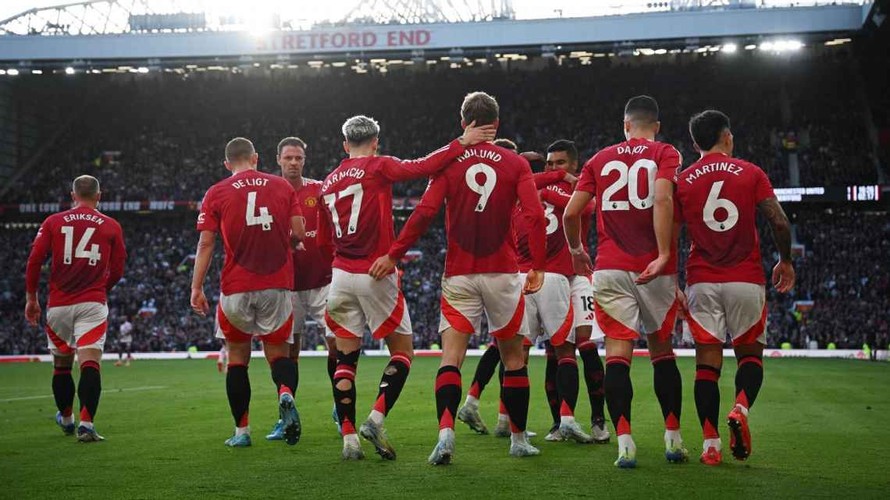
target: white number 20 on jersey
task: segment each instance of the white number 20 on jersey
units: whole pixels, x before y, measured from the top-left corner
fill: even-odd
[[[65,237],[63,253],[63,263],[69,266],[73,262],[72,258],[83,258],[88,259],[89,266],[96,266],[102,257],[100,253],[98,244],[90,244],[90,240],[96,229],[90,226],[85,230],[83,235],[75,248],[73,250],[74,230],[73,226],[62,226],[61,231]],[[87,245],[91,245],[89,251],[86,250]]]
[[[647,159],[638,159],[629,168],[626,163],[616,160],[610,161],[604,165],[600,175],[604,178],[614,171],[618,171],[619,178],[605,189],[602,196],[601,211],[628,211],[631,205],[637,209],[644,210],[653,207],[655,197],[654,188],[657,165],[654,161]],[[644,198],[640,198],[639,173],[641,169],[645,169],[648,188],[648,195]],[[610,198],[626,186],[628,190],[628,201],[614,201]]]

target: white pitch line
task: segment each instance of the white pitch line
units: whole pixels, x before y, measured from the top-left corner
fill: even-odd
[[[166,386],[143,386],[141,387],[125,388],[117,389],[103,390],[102,394],[111,394],[119,392],[131,392],[166,389]],[[53,398],[53,395],[41,395],[37,396],[32,396],[12,398],[4,399],[0,399],[0,403],[31,400],[49,398]]]

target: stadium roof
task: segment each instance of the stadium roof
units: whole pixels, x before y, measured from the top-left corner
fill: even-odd
[[[252,0],[247,9],[241,0],[93,0],[48,6],[53,0],[44,0],[44,5],[19,12],[0,10],[0,16],[11,15],[0,22],[0,34],[17,35],[90,35],[140,33],[214,31],[300,30],[349,24],[423,24],[490,21],[494,20],[593,17],[635,13],[704,10],[726,10],[796,6],[800,7],[848,4],[867,5],[873,2],[865,0],[607,0],[581,2],[562,0],[541,1],[537,0],[330,0],[316,3],[278,0]],[[6,9],[14,9],[16,5],[40,3],[33,0],[5,0]]]

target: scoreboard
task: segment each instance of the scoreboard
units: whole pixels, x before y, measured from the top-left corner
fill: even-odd
[[[874,202],[882,200],[882,185],[854,185],[852,186],[831,186],[809,187],[775,188],[774,192],[780,202]],[[884,186],[883,189],[890,189],[890,186]]]

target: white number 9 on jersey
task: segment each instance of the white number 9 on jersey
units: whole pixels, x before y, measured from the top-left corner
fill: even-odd
[[[475,207],[475,212],[481,212],[485,210],[490,196],[494,189],[497,181],[497,174],[495,170],[489,166],[483,163],[471,165],[466,172],[465,177],[466,183],[470,190],[480,195],[480,198]],[[477,174],[482,174],[484,177],[484,181],[481,185],[477,180]]]

